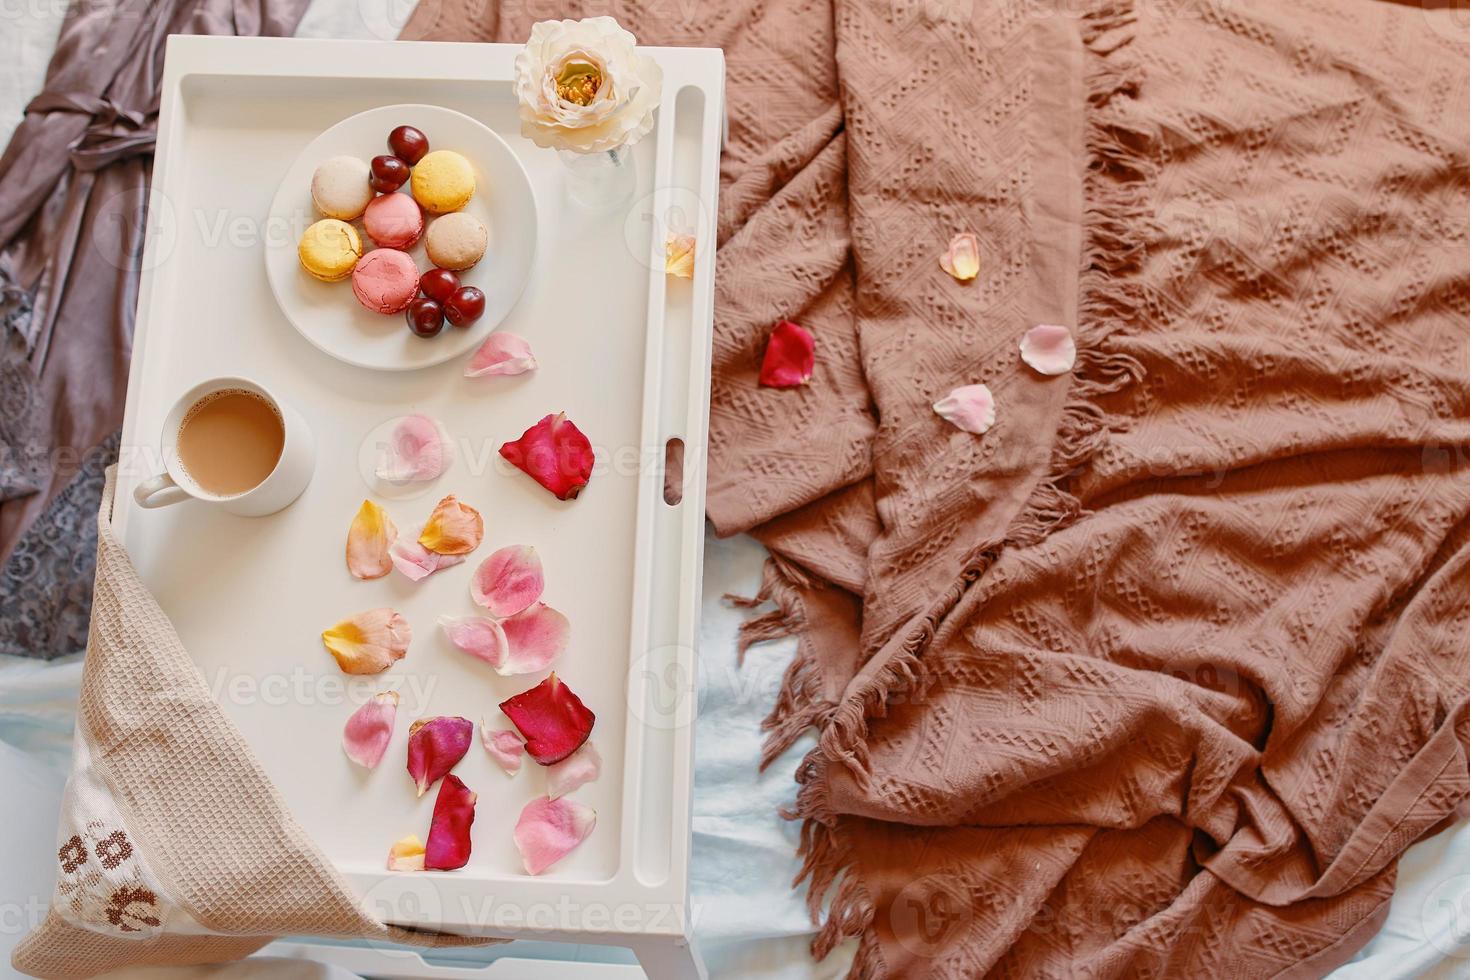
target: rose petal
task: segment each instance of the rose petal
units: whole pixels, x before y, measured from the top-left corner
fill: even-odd
[[[350,527],[346,547],[346,561],[349,572],[356,578],[364,580],[375,579],[387,574],[393,566],[389,556],[389,549],[397,537],[397,529],[380,505],[365,499]]]
[[[666,274],[687,279],[692,279],[694,269],[695,251],[695,236],[686,234],[681,235],[670,232],[666,239],[665,248]]]
[[[555,800],[598,778],[602,759],[590,739],[569,756],[563,760],[546,767],[546,794],[549,799]]]
[[[456,775],[446,775],[436,798],[425,854],[425,868],[431,870],[454,870],[462,867],[467,863],[471,853],[471,829],[474,819],[477,794],[469,790]]]
[[[933,405],[933,410],[943,418],[962,430],[977,434],[985,433],[994,423],[996,415],[994,398],[986,385],[976,384],[957,388]]]
[[[1076,346],[1070,331],[1065,326],[1042,324],[1033,327],[1024,334],[1019,345],[1020,354],[1023,361],[1039,373],[1050,376],[1060,375],[1072,370],[1076,360]]]
[[[392,737],[399,699],[397,691],[387,691],[376,695],[357,709],[349,718],[344,728],[342,744],[345,752],[353,762],[370,769],[376,767],[386,752]]]
[[[814,367],[814,339],[810,332],[790,321],[780,321],[770,335],[759,374],[759,383],[767,387],[788,388],[803,385],[811,378]]]
[[[590,806],[565,798],[556,799],[538,798],[530,801],[522,811],[514,831],[514,839],[528,874],[539,875],[573,850],[592,833],[596,823],[596,813]]]
[[[508,651],[507,640],[499,622],[483,617],[455,617],[441,616],[438,621],[452,644],[460,650],[486,662],[499,671],[506,661]]]
[[[471,594],[475,602],[487,609],[492,616],[499,618],[511,616],[525,609],[540,597],[544,588],[544,579],[541,562],[533,546],[513,545],[499,549],[490,555],[476,570],[471,582]]]
[[[447,469],[453,457],[452,447],[442,427],[435,419],[421,413],[402,417],[392,431],[376,471],[377,478],[396,483],[422,482],[435,479]]]
[[[498,331],[491,334],[472,356],[464,372],[464,377],[497,376],[514,376],[536,369],[538,364],[527,341],[519,336],[505,331]]]
[[[548,765],[560,761],[570,755],[588,739],[596,717],[554,672],[539,684],[503,702],[499,706],[527,741],[526,750],[539,764]]]
[[[390,549],[390,557],[395,568],[413,581],[419,581],[436,571],[462,563],[467,559],[462,555],[445,555],[430,551],[422,546],[418,540],[423,528],[416,528],[412,533],[400,536]]]
[[[543,603],[537,602],[516,615],[500,621],[499,625],[506,640],[507,654],[501,665],[495,668],[498,673],[507,676],[538,672],[546,668],[567,648],[571,625],[563,614]]]
[[[968,281],[975,278],[979,270],[979,249],[977,237],[971,233],[960,233],[953,237],[946,252],[940,258],[940,265],[944,271],[959,281]]]
[[[473,723],[463,717],[441,716],[415,721],[410,728],[407,756],[407,768],[421,797],[433,783],[449,772],[465,755],[472,741]]]
[[[341,621],[321,634],[323,643],[336,660],[340,669],[347,674],[373,674],[382,672],[405,655],[411,640],[411,629],[406,619],[393,609],[384,607],[366,611]]]
[[[481,738],[484,748],[508,775],[514,775],[520,768],[525,749],[525,741],[517,731],[501,729],[491,730],[482,719],[481,726]]]
[[[418,543],[430,551],[443,555],[463,555],[475,550],[483,536],[483,520],[478,511],[460,501],[451,493],[439,501],[418,538]]]
[[[561,500],[574,499],[589,481],[594,461],[594,454],[589,440],[563,413],[545,416],[515,441],[500,446],[500,455],[529,475]]]
[[[391,871],[424,871],[425,857],[425,845],[416,835],[408,835],[393,844],[387,862],[387,868]]]

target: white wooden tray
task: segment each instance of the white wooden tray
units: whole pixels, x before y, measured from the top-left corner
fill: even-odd
[[[394,922],[487,935],[630,945],[686,940],[694,681],[701,569],[716,196],[723,103],[723,57],[716,49],[651,49],[665,72],[656,130],[636,146],[637,188],[627,205],[591,213],[567,200],[560,161],[520,136],[511,84],[515,46],[172,36],[168,48],[115,518],[121,538],[226,712],[243,733],[297,818],[379,914]],[[464,379],[462,358],[418,371],[387,373],[349,367],[314,349],[285,321],[267,285],[262,257],[265,217],[281,176],[303,147],[332,123],[370,107],[410,102],[442,105],[481,120],[509,142],[531,175],[540,221],[532,281],[502,326],[530,339],[542,368],[518,379]],[[554,668],[598,715],[592,738],[605,760],[601,778],[575,794],[599,812],[592,838],[541,878],[523,875],[510,832],[524,803],[543,792],[543,771],[531,762],[509,779],[476,744],[455,771],[479,795],[472,860],[457,873],[389,874],[383,862],[394,839],[428,829],[435,793],[416,801],[404,764],[407,725],[418,716],[453,714],[505,725],[495,705],[545,676],[503,678],[449,646],[434,622],[440,614],[471,615],[468,578],[481,557],[512,542],[535,545],[546,567],[546,601],[569,615],[573,643]],[[271,518],[242,519],[192,501],[159,511],[142,511],[131,500],[132,487],[158,468],[160,424],[173,398],[198,379],[240,373],[264,381],[304,414],[320,446],[313,482],[295,504]],[[440,419],[458,446],[456,465],[418,495],[379,499],[402,530],[421,522],[440,495],[453,492],[485,514],[487,538],[469,562],[414,585],[398,574],[372,582],[353,581],[344,568],[343,544],[350,519],[369,490],[360,465],[384,420],[417,410]],[[595,444],[599,465],[580,499],[562,504],[499,458],[495,450],[549,412],[566,411]],[[407,658],[375,679],[342,676],[319,641],[320,631],[351,612],[391,604],[409,619],[415,636]],[[369,773],[347,762],[339,745],[343,723],[358,703],[388,687],[402,694],[397,735],[382,765]],[[693,282],[665,277],[662,239],[669,223],[697,233],[701,247]],[[675,437],[687,444],[684,497],[676,506],[662,499],[664,445]],[[644,965],[685,976],[690,963],[658,947]]]

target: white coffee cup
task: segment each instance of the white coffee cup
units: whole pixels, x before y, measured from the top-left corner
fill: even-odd
[[[223,509],[244,516],[263,516],[277,512],[293,502],[309,484],[315,464],[315,441],[303,418],[294,410],[257,382],[241,377],[221,377],[205,381],[188,390],[174,404],[165,419],[161,441],[165,472],[145,480],[134,489],[134,499],[142,507],[152,509],[192,499],[218,505]],[[282,423],[283,445],[274,469],[260,482],[246,491],[230,495],[215,494],[201,487],[190,475],[180,459],[178,446],[181,428],[191,409],[212,395],[228,390],[241,390],[261,397],[275,412]]]

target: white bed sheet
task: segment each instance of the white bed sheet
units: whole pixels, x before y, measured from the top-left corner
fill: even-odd
[[[701,711],[698,719],[692,884],[695,930],[714,976],[760,980],[821,980],[844,975],[853,951],[849,943],[817,965],[806,955],[811,929],[802,896],[791,889],[797,828],[775,815],[794,798],[793,770],[811,743],[803,740],[762,775],[755,768],[762,736],[759,724],[773,700],[795,642],[785,641],[754,647],[739,670],[735,663],[735,635],[744,614],[720,601],[723,593],[753,594],[759,586],[763,549],[750,538],[711,539],[705,560],[701,671]],[[51,890],[55,819],[70,752],[70,732],[80,668],[78,660],[48,664],[0,658],[0,851],[0,976],[11,976],[8,951],[43,912]],[[1400,881],[1386,927],[1356,958],[1333,975],[1338,980],[1443,980],[1470,976],[1470,821],[1410,849],[1400,865]],[[0,36],[0,138],[5,140],[41,84],[65,8],[64,0],[35,0],[9,7]],[[299,36],[392,39],[413,9],[413,0],[314,0],[300,26]],[[304,971],[300,963],[258,963],[249,977],[342,977],[339,971]],[[211,975],[206,971],[169,971],[170,977]]]

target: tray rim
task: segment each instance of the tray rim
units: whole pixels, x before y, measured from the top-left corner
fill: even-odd
[[[153,186],[167,189],[186,124],[181,106],[182,90],[189,78],[241,76],[338,80],[366,77],[427,81],[509,83],[519,45],[466,42],[424,42],[174,35],[167,39]],[[566,919],[554,927],[486,925],[466,915],[442,915],[430,924],[468,935],[611,943],[638,936],[688,937],[691,932],[688,887],[692,812],[694,723],[673,728],[671,778],[673,810],[668,874],[661,882],[641,879],[635,869],[636,823],[626,815],[641,767],[625,763],[619,867],[610,879],[590,882],[535,878],[473,878],[437,873],[432,879],[448,910],[455,898],[464,910],[490,886],[499,902],[524,906],[551,903],[573,891],[581,903],[605,908],[633,903],[667,908],[670,914],[641,919],[629,929],[587,928]],[[686,484],[683,507],[661,508],[662,468],[649,466],[640,478],[634,574],[646,584],[651,560],[648,550],[655,522],[678,538],[680,594],[666,614],[675,627],[682,690],[675,692],[692,700],[697,683],[713,306],[714,247],[712,226],[709,243],[697,256],[693,284],[691,357],[684,383],[682,420],[667,433],[684,439]],[[663,68],[665,85],[657,122],[655,199],[667,202],[675,100],[690,87],[704,96],[699,194],[715,211],[724,118],[724,58],[721,49],[645,47]],[[153,439],[137,439],[138,413],[148,356],[149,327],[158,298],[151,228],[145,242],[122,434],[124,446],[150,445]],[[662,268],[662,242],[650,242],[649,323],[645,338],[644,445],[663,445],[655,384],[661,377],[666,281]],[[413,897],[420,874],[342,872],[359,890],[385,905],[401,907],[395,896]],[[635,723],[630,715],[625,725],[625,762],[642,749],[650,726]],[[647,608],[634,608],[632,642],[647,645]],[[126,540],[130,500],[114,511],[113,523],[120,540]],[[384,71],[364,72],[363,64],[390,64]]]

